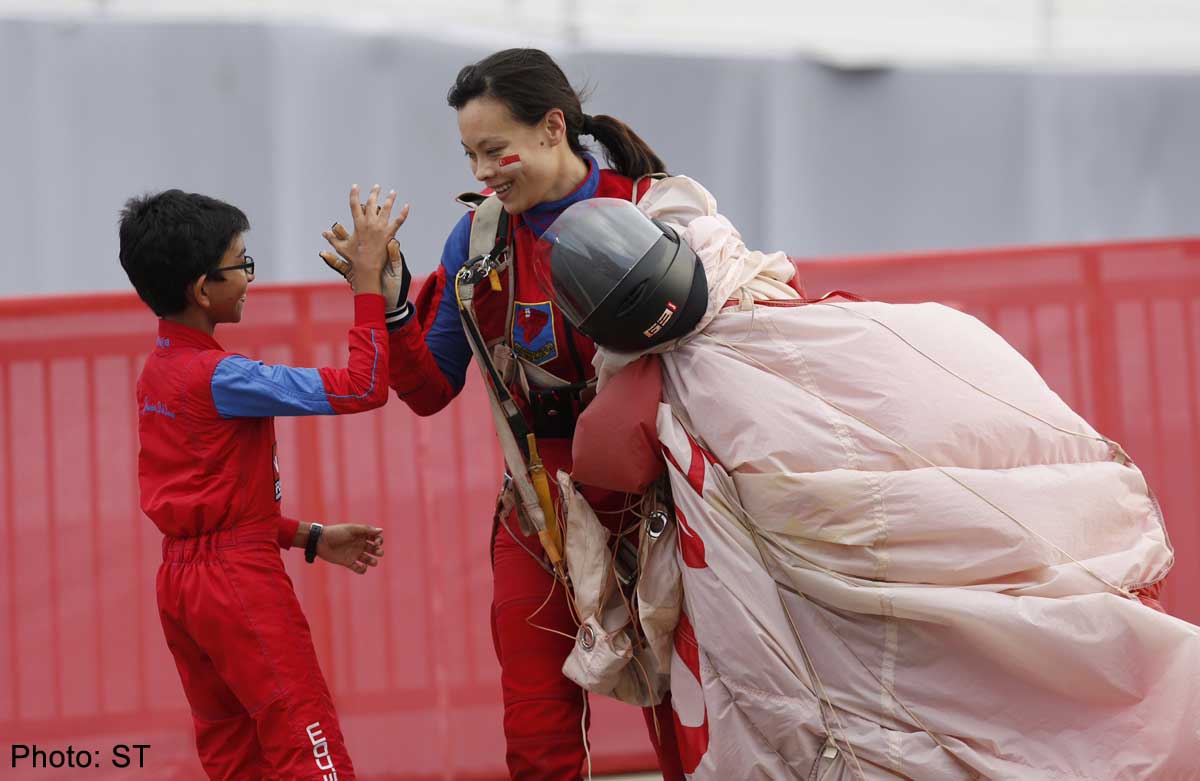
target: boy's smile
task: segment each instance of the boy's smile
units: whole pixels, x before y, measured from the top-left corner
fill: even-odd
[[[241,321],[249,282],[254,279],[253,260],[245,254],[245,242],[242,234],[238,234],[233,240],[215,269],[208,276],[206,287],[210,300],[209,314],[213,323],[236,323]]]

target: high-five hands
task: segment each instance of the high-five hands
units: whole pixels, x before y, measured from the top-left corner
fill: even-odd
[[[359,574],[365,574],[369,567],[378,566],[378,558],[383,556],[383,529],[359,524],[337,524],[325,526],[317,543],[317,556],[328,562],[346,567]]]
[[[397,240],[393,239],[387,244],[388,262],[385,266],[381,280],[382,290],[389,315],[389,320],[393,319],[391,315],[403,316],[407,314],[408,304],[408,295],[412,278]],[[352,284],[354,275],[353,250],[354,239],[340,223],[334,223],[331,229],[323,234],[338,253],[323,250],[319,254],[326,264],[344,277]]]
[[[369,219],[378,222],[381,216],[386,220],[385,206],[389,211],[396,195],[393,190],[381,206],[373,203],[378,191],[377,185],[366,204],[359,203],[356,187],[351,189],[351,212],[356,230],[351,235],[339,222],[321,234],[336,252],[324,251],[318,253],[325,263],[344,277],[357,292],[363,292],[356,285],[360,276],[374,275],[373,262],[368,269],[358,258],[366,259],[363,254],[368,238],[362,229]],[[408,313],[408,294],[411,283],[411,277],[398,242],[393,236],[407,218],[410,206],[406,203],[401,209],[386,245],[386,259],[380,277],[380,291],[385,299],[389,321],[403,319]]]

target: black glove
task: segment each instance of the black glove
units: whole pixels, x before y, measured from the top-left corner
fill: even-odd
[[[406,323],[413,313],[413,309],[408,300],[412,277],[400,248],[397,240],[393,239],[388,243],[388,263],[384,266],[383,281],[383,290],[387,307],[386,318],[389,331],[395,330]]]

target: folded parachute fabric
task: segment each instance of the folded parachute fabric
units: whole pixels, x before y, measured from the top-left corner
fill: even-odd
[[[675,502],[683,607],[675,635],[670,683],[684,768],[692,779],[1162,779],[1195,777],[1200,741],[1200,629],[1141,604],[1134,592],[1162,581],[1174,558],[1158,507],[1138,468],[1058,397],[1024,358],[978,320],[942,305],[828,301],[809,304],[788,295],[778,259],[746,250],[730,225],[686,182],[653,195],[670,180],[656,183],[641,208],[675,222],[718,283],[699,331],[661,350],[662,398],[655,423]],[[595,361],[609,382],[631,359],[601,351]]]

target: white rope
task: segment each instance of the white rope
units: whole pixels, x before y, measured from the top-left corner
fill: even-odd
[[[847,731],[839,716],[838,709],[834,704],[817,671],[811,655],[803,640],[790,610],[772,574],[772,582],[776,583],[776,593],[794,638],[801,650],[804,661],[809,674],[819,691],[818,698],[823,721],[825,721],[825,711],[827,707],[841,733],[841,738],[849,754],[860,777],[866,781],[866,775],[857,757]],[[771,568],[756,527],[752,524],[743,526],[749,531],[765,567],[770,574]],[[826,722],[826,730],[830,738],[836,742],[833,731]]]
[[[586,761],[586,777],[588,781],[592,781],[592,763],[590,753],[590,748],[587,729],[588,697],[587,690],[580,687],[581,694],[583,701],[583,707],[580,725]]]

